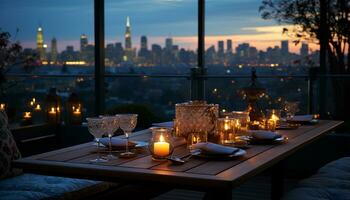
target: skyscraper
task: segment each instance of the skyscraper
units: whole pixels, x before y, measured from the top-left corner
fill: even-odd
[[[56,38],[53,38],[51,41],[51,59],[50,59],[53,64],[56,64],[57,62],[57,53],[58,55],[57,46],[57,42]]]
[[[232,41],[233,40],[229,39],[227,41],[227,53],[232,53],[233,48],[232,47]]]
[[[165,43],[165,48],[167,51],[171,51],[173,46],[173,39],[171,38],[166,38]]]
[[[281,41],[281,52],[282,56],[287,56],[289,53],[289,41],[288,40],[285,40]]]
[[[88,46],[88,40],[87,35],[83,34],[80,36],[80,51],[83,52],[85,51],[87,46]]]
[[[307,57],[309,54],[309,48],[307,43],[302,43],[302,45],[300,51],[300,55],[303,57]]]
[[[148,46],[147,37],[145,36],[141,36],[141,50],[148,50]]]
[[[46,60],[46,54],[44,46],[44,42],[43,29],[40,25],[37,30],[37,51],[39,56],[39,60],[41,61]]]
[[[126,23],[125,40],[125,50],[124,61],[132,61],[133,57],[132,41],[131,34],[131,25],[129,16],[127,16]]]

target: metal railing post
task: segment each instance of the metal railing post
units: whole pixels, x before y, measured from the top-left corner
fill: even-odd
[[[205,100],[205,81],[204,76],[206,75],[205,62],[205,0],[198,0],[198,58],[197,56],[198,67],[194,68],[191,69],[191,100]]]
[[[95,47],[95,112],[96,116],[97,116],[104,113],[105,101],[105,88],[104,81],[105,65],[104,60],[105,56],[104,51],[104,44],[105,40],[104,35],[104,14],[105,16],[104,7],[104,0],[94,0],[94,29],[95,35],[94,33]]]

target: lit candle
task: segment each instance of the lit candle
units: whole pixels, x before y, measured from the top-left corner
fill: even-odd
[[[35,97],[34,99],[33,97],[32,102],[35,103],[36,101]]]
[[[158,156],[163,157],[168,156],[170,151],[170,145],[169,143],[164,141],[164,139],[163,135],[160,135],[159,142],[155,142],[154,145],[154,154]]]
[[[32,112],[25,112],[24,115],[24,119],[31,119],[32,118],[31,113]]]
[[[5,105],[6,104],[2,103],[0,105],[0,110],[5,110]]]
[[[228,118],[227,116],[224,122],[224,130],[227,131],[231,128],[230,127]]]
[[[49,114],[56,114],[56,111],[54,107],[53,106],[49,112]]]
[[[32,100],[30,103],[31,106],[34,106],[34,102]]]
[[[37,104],[36,108],[35,106],[35,111],[41,111],[41,107],[40,104]]]
[[[80,108],[78,108],[74,110],[73,114],[78,115],[82,114],[81,113]]]

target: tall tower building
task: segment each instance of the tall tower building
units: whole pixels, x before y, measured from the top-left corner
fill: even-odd
[[[302,43],[302,45],[300,51],[300,55],[303,57],[307,57],[309,54],[309,48],[307,43]]]
[[[133,55],[132,43],[131,32],[131,25],[129,16],[127,16],[126,23],[125,40],[125,50],[124,61],[132,61]]]
[[[148,44],[147,37],[145,36],[141,36],[141,50],[148,50]]]
[[[232,44],[232,40],[230,39],[228,40],[227,41],[227,53],[232,53],[233,49]]]
[[[173,39],[171,38],[166,38],[165,43],[165,48],[167,51],[171,51],[173,47]]]
[[[53,38],[51,41],[51,59],[50,59],[52,63],[56,64],[57,62],[57,53],[58,55],[57,46],[57,42],[56,38]]]
[[[40,25],[37,30],[37,51],[39,55],[39,60],[41,61],[46,60],[46,54],[44,46],[44,42],[43,29]]]
[[[87,35],[83,34],[80,36],[80,50],[81,52],[85,51],[87,46],[88,46],[88,40]]]
[[[285,40],[281,41],[281,52],[282,56],[287,56],[289,53],[289,41],[288,40]]]
[[[218,41],[218,53],[219,55],[223,55],[224,53],[224,41]]]

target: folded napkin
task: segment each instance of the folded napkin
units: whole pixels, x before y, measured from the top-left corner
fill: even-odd
[[[252,135],[253,139],[258,140],[273,140],[281,137],[282,136],[274,132],[268,131],[258,130],[256,131],[251,131],[251,137]]]
[[[309,122],[313,119],[313,115],[297,115],[293,117],[294,118],[288,119],[288,121],[303,122]]]
[[[232,155],[239,151],[240,149],[238,148],[230,147],[216,144],[212,143],[198,143],[191,146],[195,149],[200,149],[203,154],[210,155]]]
[[[152,126],[159,127],[173,128],[174,124],[174,122],[172,121],[168,121],[170,122],[155,123],[152,124]]]
[[[126,143],[127,141],[128,140],[119,138],[113,137],[112,137],[111,141],[111,145],[113,149],[121,149],[126,147]],[[100,139],[101,144],[106,145],[104,146],[109,147],[109,138],[107,137],[103,138]],[[131,147],[135,147],[137,143],[130,141],[129,140],[128,146]]]

